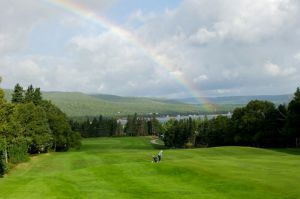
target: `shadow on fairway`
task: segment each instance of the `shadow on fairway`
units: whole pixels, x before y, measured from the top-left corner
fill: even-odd
[[[278,148],[274,149],[268,149],[276,152],[277,152],[289,154],[294,155],[300,155],[300,148]]]

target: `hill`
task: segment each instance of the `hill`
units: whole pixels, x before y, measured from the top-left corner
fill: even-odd
[[[260,96],[240,96],[224,97],[206,98],[215,105],[215,110],[207,110],[204,104],[196,104],[200,102],[194,98],[176,99],[149,98],[143,97],[123,97],[114,95],[96,94],[86,94],[78,92],[43,92],[43,97],[48,100],[50,100],[61,109],[70,117],[97,116],[101,114],[105,116],[115,116],[120,117],[136,113],[143,115],[147,115],[151,113],[158,113],[162,115],[192,114],[207,113],[221,113],[231,111],[235,108],[242,106],[255,99],[272,101],[276,104],[283,103],[288,103],[292,96],[293,95],[280,95],[274,96],[270,95]],[[12,90],[5,90],[6,98],[10,99]]]
[[[146,137],[107,138],[85,139],[81,150],[72,152],[44,154],[32,157],[30,161],[19,165],[15,168],[4,178],[0,178],[0,198],[20,198],[25,199],[46,198],[118,198],[122,199],[131,198],[160,198],[169,199],[173,198],[200,199],[209,199],[224,198],[237,199],[244,198],[267,199],[299,198],[300,192],[300,161],[299,157],[300,151],[295,149],[270,150],[246,147],[224,147],[177,150],[164,150],[162,162],[156,164],[151,162],[152,154],[157,154],[158,150],[153,149],[150,144],[150,138]]]
[[[210,102],[214,104],[246,104],[252,100],[265,100],[270,101],[276,104],[281,104],[285,103],[286,104],[292,99],[293,95],[291,94],[288,94],[284,95],[267,95],[247,96],[235,96],[215,97],[207,97],[206,99]],[[199,100],[198,100],[195,98],[182,98],[180,99],[176,99],[176,101],[184,103],[193,104],[199,104]]]
[[[206,109],[202,106],[186,104],[172,100],[154,98],[132,97],[123,97],[111,95],[90,95],[82,93],[76,92],[43,92],[43,97],[48,100],[50,100],[61,109],[69,116],[73,117],[90,116],[97,116],[101,114],[105,116],[124,116],[136,113],[140,114],[145,115],[152,113],[167,114],[196,114],[202,112],[206,112]],[[226,111],[231,110],[231,106],[226,107],[218,107],[215,111]],[[11,98],[11,90],[5,90],[7,100]]]

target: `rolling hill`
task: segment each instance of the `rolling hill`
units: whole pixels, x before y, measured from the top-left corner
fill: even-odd
[[[211,103],[215,104],[214,110],[207,111],[204,104],[195,104],[200,102],[194,98],[176,99],[149,98],[143,97],[123,97],[114,95],[96,94],[86,94],[78,92],[43,92],[43,97],[46,99],[51,101],[65,112],[69,117],[96,116],[100,115],[109,116],[115,116],[120,117],[136,113],[144,115],[152,113],[158,113],[161,115],[191,114],[208,113],[216,113],[232,111],[234,108],[242,106],[246,104],[251,100],[257,99],[260,100],[269,100],[276,104],[283,103],[288,103],[292,96],[293,95],[280,95],[274,96],[270,95],[260,96],[243,96],[221,97],[207,98]],[[11,90],[5,90],[7,100],[11,99]]]
[[[265,100],[270,101],[276,104],[281,104],[285,103],[286,104],[292,99],[293,95],[291,94],[287,94],[285,95],[266,95],[246,96],[234,96],[214,97],[207,97],[206,99],[210,102],[214,104],[247,104],[249,101],[254,100]],[[199,100],[198,100],[195,98],[182,98],[180,99],[176,99],[176,101],[184,103],[193,104],[199,104]]]
[[[82,93],[76,92],[43,92],[43,97],[48,100],[50,100],[65,112],[68,116],[72,117],[91,116],[97,116],[101,114],[105,116],[124,116],[136,113],[145,115],[151,113],[168,114],[172,115],[177,114],[194,114],[202,112],[207,112],[203,105],[202,106],[187,104],[179,102],[172,100],[153,98],[135,97],[123,97],[111,95],[90,95]],[[11,96],[11,90],[5,90],[7,100],[9,100]],[[222,106],[216,110],[221,111]],[[231,106],[228,108],[231,109]]]

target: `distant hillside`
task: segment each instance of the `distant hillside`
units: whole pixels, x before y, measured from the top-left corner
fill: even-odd
[[[177,104],[184,104],[186,103],[170,99],[157,98],[139,97],[123,97],[114,95],[98,94],[92,94],[88,96],[91,96],[101,100],[106,100],[112,102],[120,102],[124,103],[126,102],[130,103],[137,102],[142,102],[147,103],[155,101],[156,102],[166,103]]]
[[[206,99],[215,105],[215,109],[208,112],[204,104],[197,104],[200,102],[194,98],[178,99],[174,100],[157,98],[135,97],[124,97],[112,95],[98,94],[92,94],[90,95],[78,92],[43,92],[43,97],[48,100],[50,100],[65,112],[69,116],[73,117],[90,116],[96,116],[101,114],[105,116],[124,116],[135,113],[146,115],[152,113],[158,113],[163,115],[190,114],[221,112],[225,112],[232,111],[234,108],[242,106],[255,99],[272,101],[276,104],[283,103],[288,103],[292,97],[292,95],[279,95],[271,96],[273,95],[257,96],[243,96],[221,97],[210,97]],[[7,100],[11,99],[11,90],[5,90]]]
[[[214,104],[247,104],[249,101],[254,100],[265,100],[270,101],[276,104],[281,104],[285,103],[286,104],[292,99],[293,95],[292,94],[288,94],[286,95],[269,95],[249,96],[238,96],[218,97],[207,97],[206,99],[210,102]],[[184,98],[182,99],[175,99],[178,101],[183,103],[194,104],[199,104],[199,100],[198,100],[195,98]]]
[[[111,95],[89,95],[77,92],[43,92],[43,98],[50,100],[65,112],[69,116],[73,117],[88,116],[95,116],[101,114],[107,116],[124,116],[135,113],[142,114],[156,113],[163,114],[192,114],[203,113],[207,110],[202,106],[196,105],[186,104],[172,100],[152,98],[136,97],[123,97]],[[232,109],[232,105],[227,107],[219,107],[214,111],[227,111]],[[6,98],[10,99],[11,94],[11,90],[6,90]]]

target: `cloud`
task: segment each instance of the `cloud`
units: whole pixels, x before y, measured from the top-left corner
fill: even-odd
[[[193,82],[196,83],[204,81],[208,79],[207,75],[201,75],[193,79]]]
[[[183,97],[189,96],[189,92],[179,82],[183,79],[188,81],[192,86],[206,95],[234,95],[291,93],[300,83],[299,55],[298,55],[300,42],[300,6],[297,0],[262,0],[258,1],[246,0],[184,0],[177,7],[163,11],[142,11],[138,8],[122,19],[128,19],[125,24],[137,40],[149,49],[145,49],[121,37],[112,30],[106,29],[56,7],[48,4],[31,0],[21,1],[0,1],[0,75],[4,77],[3,86],[12,88],[15,83],[19,82],[26,85],[33,84],[47,90],[81,91],[91,93],[97,92],[124,95]],[[111,6],[118,5],[118,1],[89,1],[77,0],[76,2],[99,14],[108,13]],[[35,50],[32,46],[38,40],[43,41]],[[53,44],[58,51],[49,49]],[[45,27],[49,28],[50,32],[44,31]]]
[[[198,30],[195,34],[190,36],[190,38],[191,42],[196,43],[203,44],[207,43],[211,41],[217,37],[217,35],[215,32],[211,32],[206,29],[206,28],[202,28]]]
[[[300,52],[296,54],[295,53],[294,58],[299,61],[300,61]]]
[[[267,62],[264,66],[265,71],[269,74],[273,76],[279,76],[281,73],[282,72],[279,66],[270,62]]]
[[[266,62],[268,63],[265,63],[264,68],[268,75],[275,76],[273,77],[280,76],[288,76],[293,74],[297,71],[296,70],[295,68],[283,68],[277,65],[270,62]]]

